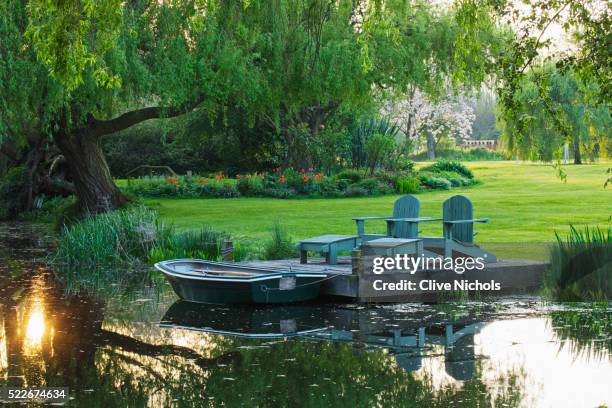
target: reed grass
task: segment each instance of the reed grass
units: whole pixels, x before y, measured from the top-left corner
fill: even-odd
[[[206,225],[194,230],[176,232],[173,226],[158,221],[156,212],[143,206],[139,206],[86,218],[77,223],[64,227],[55,253],[50,257],[49,261],[57,275],[64,283],[68,292],[75,293],[82,291],[110,294],[114,295],[130,287],[136,287],[145,281],[157,281],[155,274],[151,274],[153,263],[168,259],[193,258],[212,260],[222,260],[222,243],[231,238],[229,234]],[[257,252],[250,244],[237,241],[234,245],[233,260],[238,261],[247,259]]]
[[[550,255],[551,265],[545,279],[545,286],[550,295],[557,300],[574,301],[609,300],[612,296],[612,228],[587,227],[580,229],[570,225],[570,232],[565,238],[556,233],[556,242],[551,248]]]
[[[279,222],[275,222],[272,226],[270,237],[264,244],[262,252],[262,258],[268,260],[294,258],[296,255],[295,245],[291,237],[283,226]]]
[[[64,227],[55,252],[49,260],[59,278],[66,283],[68,292],[78,292],[82,290],[96,289],[124,283],[147,268],[143,261],[154,246],[157,238],[156,212],[142,206],[138,206],[122,210],[88,217],[77,223]]]
[[[149,262],[153,263],[169,259],[192,258],[212,260],[221,260],[222,256],[221,250],[223,241],[230,239],[230,234],[216,230],[211,227],[206,225],[196,230],[192,230],[176,233],[172,227],[162,226],[158,227],[159,235],[158,239],[148,255]]]

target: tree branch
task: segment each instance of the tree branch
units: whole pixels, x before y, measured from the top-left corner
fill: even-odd
[[[538,54],[537,49],[539,46],[542,38],[544,34],[549,27],[560,15],[563,11],[570,3],[570,1],[568,1],[552,16],[543,28],[540,33],[536,40],[534,48],[534,52],[533,54],[524,65],[520,71],[520,74],[523,74],[527,68]]]
[[[196,102],[186,107],[173,107],[169,108],[155,107],[148,107],[127,112],[115,118],[108,120],[98,120],[90,116],[89,123],[90,125],[89,134],[96,137],[120,131],[147,120],[154,119],[175,117],[189,112],[202,102],[202,98]]]

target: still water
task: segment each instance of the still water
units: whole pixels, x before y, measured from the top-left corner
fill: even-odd
[[[545,304],[536,297],[507,298],[492,302],[474,302],[437,305],[405,304],[378,306],[324,303],[278,307],[230,307],[195,305],[179,301],[168,286],[159,289],[141,288],[111,299],[98,299],[88,296],[67,296],[41,260],[49,250],[45,232],[29,225],[0,225],[0,386],[70,386],[70,406],[95,407],[185,406],[352,407],[585,407],[612,406],[611,306]]]

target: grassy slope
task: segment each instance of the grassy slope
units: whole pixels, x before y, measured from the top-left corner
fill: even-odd
[[[568,176],[566,184],[559,180],[550,165],[518,164],[510,162],[473,162],[465,164],[471,167],[482,184],[471,188],[421,193],[417,196],[421,201],[421,215],[426,216],[441,216],[442,201],[455,194],[464,194],[474,202],[475,217],[489,217],[490,223],[476,225],[477,241],[506,257],[541,257],[537,244],[553,240],[555,230],[565,233],[569,223],[594,225],[607,223],[612,211],[612,188],[604,189],[605,171],[610,163],[565,167]],[[301,199],[283,200],[266,198],[212,199],[148,199],[146,203],[158,209],[163,218],[182,230],[206,223],[240,236],[257,239],[267,236],[271,225],[278,219],[296,239],[329,233],[355,233],[355,227],[351,217],[390,214],[396,195],[370,198],[324,199]],[[422,224],[423,235],[441,236],[441,225],[437,223]],[[372,223],[374,230],[382,231],[385,225]]]

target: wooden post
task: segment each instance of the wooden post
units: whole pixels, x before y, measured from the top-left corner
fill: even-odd
[[[221,254],[224,261],[233,261],[233,244],[231,240],[224,240],[222,244],[221,250]]]
[[[352,274],[354,275],[358,275],[358,276],[362,273],[363,267],[363,255],[361,250],[357,249],[356,249],[351,252],[351,258]]]

